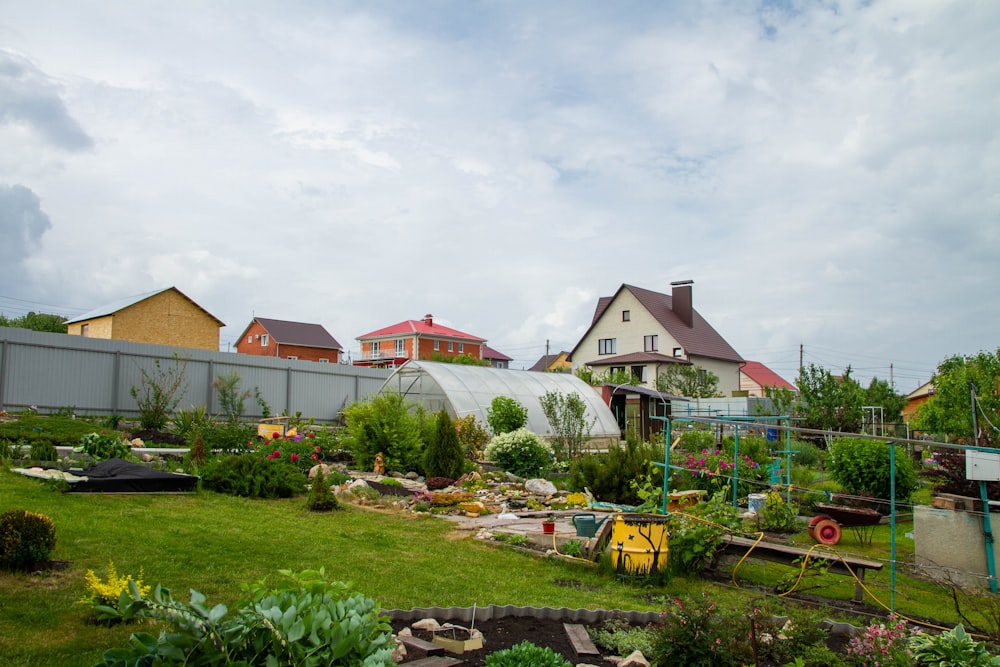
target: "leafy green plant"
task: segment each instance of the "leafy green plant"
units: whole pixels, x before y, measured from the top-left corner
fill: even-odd
[[[829,467],[833,477],[849,494],[865,494],[883,499],[889,498],[891,493],[890,445],[883,441],[853,438],[842,438],[836,440],[830,448]],[[895,462],[895,491],[897,500],[907,500],[916,488],[917,482],[916,472],[912,460],[903,449],[897,446],[894,458]]]
[[[472,461],[477,461],[482,455],[482,451],[488,443],[491,437],[489,432],[474,415],[470,414],[454,421],[455,426],[465,457]]]
[[[492,401],[487,411],[487,421],[492,431],[494,436],[514,431],[522,428],[527,424],[528,412],[526,408],[514,399],[506,396],[495,396]]]
[[[524,428],[494,436],[484,453],[487,459],[495,463],[505,470],[521,477],[534,477],[542,475],[551,463],[550,450],[538,436]]]
[[[572,458],[578,456],[596,421],[596,417],[588,421],[586,417],[587,405],[577,392],[566,394],[556,391],[547,391],[540,400],[541,406],[553,435],[550,442],[557,459]]]
[[[167,589],[157,584],[151,598],[142,596],[133,582],[128,586],[132,600],[127,609],[127,615],[171,624],[173,632],[163,631],[156,637],[148,633],[133,633],[128,647],[108,650],[97,667],[129,667],[143,665],[181,666],[244,665],[307,667],[322,665],[344,665],[366,667],[390,667],[396,664],[392,659],[391,627],[375,601],[352,592],[347,584],[326,581],[324,569],[294,574],[285,570],[279,572],[291,580],[291,584],[272,589],[261,582],[246,589],[249,596],[230,617],[226,605],[207,606],[205,596],[192,589],[189,605],[175,600]]]
[[[56,448],[50,441],[44,440],[36,440],[30,444],[30,459],[38,461],[54,461],[59,458]]]
[[[528,541],[525,535],[514,533],[495,533],[493,539],[498,542],[504,543],[513,546],[524,546]]]
[[[582,542],[579,540],[569,540],[560,547],[563,555],[574,557],[579,557],[582,551]]]
[[[688,667],[712,667],[728,664],[724,653],[728,642],[728,626],[716,604],[704,595],[683,599],[676,598],[672,600],[659,630],[654,637],[650,660],[661,665],[684,665]]]
[[[173,431],[178,435],[187,439],[211,426],[211,419],[207,413],[207,407],[203,405],[199,406],[192,405],[188,410],[178,410],[172,421]]]
[[[487,667],[572,667],[572,663],[548,647],[540,647],[528,641],[524,641],[509,648],[493,652],[486,657],[485,663]]]
[[[159,359],[154,360],[154,370],[140,369],[140,385],[130,387],[130,394],[137,402],[141,429],[162,430],[189,386],[186,377],[187,359],[174,353],[172,366],[164,369]]]
[[[758,525],[760,530],[776,532],[797,532],[801,527],[797,521],[798,513],[798,508],[794,503],[790,504],[785,501],[780,492],[773,490],[766,494],[765,504],[758,518]]]
[[[0,515],[0,569],[17,571],[26,570],[35,565],[48,561],[51,551],[55,548],[56,536],[54,524],[48,516],[21,509],[7,511]]]
[[[148,595],[151,586],[142,584],[143,573],[141,569],[135,578],[130,574],[124,576],[119,574],[113,562],[109,561],[107,569],[106,579],[102,579],[92,570],[88,570],[85,575],[86,592],[77,603],[91,607],[95,613],[97,620],[110,624],[126,621],[125,607],[131,603],[132,599],[129,593],[129,584],[134,582],[139,594],[143,596]]]
[[[654,638],[656,630],[654,626],[633,627],[623,619],[607,619],[599,627],[588,629],[589,635],[597,646],[614,655],[626,656],[638,650],[642,652],[645,657],[652,655]]]
[[[285,460],[264,458],[253,454],[238,454],[209,459],[202,468],[202,483],[205,488],[219,492],[243,497],[262,498],[284,498],[301,493],[305,490],[306,476],[292,463]]]
[[[351,450],[359,468],[370,470],[378,453],[382,453],[387,470],[402,472],[416,469],[420,465],[423,446],[422,433],[422,410],[418,407],[409,405],[402,396],[394,394],[379,394],[368,400],[351,405],[343,411],[347,435],[346,444]]]
[[[992,656],[987,649],[985,642],[978,642],[968,635],[961,623],[953,628],[936,635],[927,633],[915,634],[908,639],[909,648],[919,665],[931,667],[993,667],[1000,666],[1000,657]]]
[[[682,514],[678,513],[671,515],[668,561],[669,571],[673,574],[698,573],[714,559],[715,553],[728,529],[739,527],[740,521],[738,510],[729,503],[727,490],[723,489],[712,496],[709,500],[699,503]]]
[[[336,496],[330,489],[330,482],[328,481],[322,465],[318,466],[311,485],[307,499],[307,507],[310,511],[317,512],[327,512],[338,508],[339,506]]]
[[[102,461],[114,458],[126,459],[132,454],[131,444],[119,434],[113,435],[103,435],[95,432],[82,436],[79,445],[74,448],[74,452],[87,454],[96,461]]]
[[[426,444],[423,457],[423,469],[426,476],[446,477],[455,479],[461,476],[465,459],[457,432],[448,414],[444,409],[436,414],[434,433]]]

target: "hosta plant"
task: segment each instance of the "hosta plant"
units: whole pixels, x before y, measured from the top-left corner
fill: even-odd
[[[952,629],[936,635],[923,633],[912,636],[909,640],[909,646],[918,665],[932,667],[991,667],[1000,666],[1000,657],[991,655],[987,649],[985,642],[978,642],[966,633],[963,625],[959,624]]]

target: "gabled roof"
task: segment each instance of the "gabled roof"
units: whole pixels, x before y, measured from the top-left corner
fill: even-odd
[[[562,356],[568,357],[569,353],[565,351],[561,351],[554,354],[544,355],[531,367],[527,370],[538,372],[543,372],[547,370],[551,364],[555,362]]]
[[[484,344],[482,358],[487,360],[512,361],[514,359]]]
[[[167,288],[132,296],[122,298],[105,304],[67,321],[66,324],[82,322],[111,315],[116,313],[152,297],[172,290],[214,319],[221,326],[226,326],[223,322],[188,297],[175,287],[171,286]]]
[[[744,365],[740,368],[740,372],[745,375],[758,385],[762,387],[773,387],[789,389],[797,392],[797,388],[760,362],[752,361],[746,361]]]
[[[600,298],[590,327],[580,340],[584,340],[619,294],[625,290],[629,291],[661,326],[681,345],[688,356],[697,356],[737,362],[743,361],[742,357],[725,340],[696,310],[692,309],[692,326],[688,327],[672,309],[672,296],[626,284],[622,284],[614,296]],[[574,355],[580,344],[579,342],[573,351]]]
[[[923,384],[919,387],[905,396],[908,401],[925,398],[935,394],[936,390],[932,380]]]
[[[486,339],[481,338],[442,325],[434,322],[428,318],[421,320],[408,320],[356,337],[360,341],[369,339],[407,335],[430,336],[459,339],[481,343],[485,343]]]
[[[255,317],[243,332],[238,339],[242,341],[253,322],[256,322],[267,331],[270,336],[276,343],[326,349],[342,350],[342,347],[324,327],[318,324],[304,323],[265,318]]]

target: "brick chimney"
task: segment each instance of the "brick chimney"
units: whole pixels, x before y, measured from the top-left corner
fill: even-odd
[[[693,317],[692,290],[693,280],[671,282],[672,292],[672,310],[683,323],[690,328],[693,327]]]
[[[423,321],[427,326],[433,326],[433,318],[432,314],[425,314]]]

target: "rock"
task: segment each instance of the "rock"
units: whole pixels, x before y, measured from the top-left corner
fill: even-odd
[[[533,494],[547,496],[551,496],[557,493],[557,489],[555,485],[547,480],[535,478],[526,480],[524,485],[527,492]]]
[[[636,650],[631,654],[618,663],[618,667],[650,667],[650,663],[646,659],[640,651]]]
[[[362,488],[370,488],[366,481],[361,479],[352,481],[348,485],[348,489],[351,490]]]
[[[420,477],[417,472],[412,471],[406,473],[405,477],[406,479],[415,481]]]
[[[397,636],[412,636],[412,632],[410,628],[408,627],[403,627],[397,634]]]
[[[482,632],[474,628],[469,631],[469,639],[483,639],[484,637]]]
[[[143,448],[144,446],[144,442],[142,439],[137,437],[131,440],[131,445],[134,447]]]
[[[440,631],[441,627],[438,621],[433,618],[425,618],[417,621],[410,626],[414,629],[432,632]]]
[[[322,469],[324,476],[330,477],[329,476],[333,470],[331,466],[321,463],[311,467],[308,473],[308,480],[311,481],[313,480],[319,470]]]

